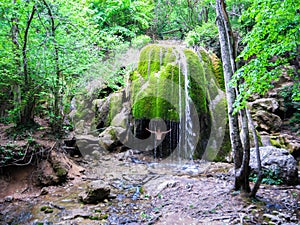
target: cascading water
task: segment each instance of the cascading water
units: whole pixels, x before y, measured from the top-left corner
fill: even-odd
[[[216,118],[214,111],[221,109],[219,104],[224,98],[219,92],[213,73],[211,74],[205,67],[205,62],[201,60],[195,51],[179,46],[161,44],[157,45],[151,45],[144,48],[140,55],[139,65],[136,72],[132,74],[131,78],[133,90],[132,107],[132,115],[138,127],[140,127],[138,134],[134,137],[144,137],[136,141],[139,145],[139,149],[144,149],[148,151],[152,149],[154,158],[160,158],[169,159],[175,161],[191,160],[196,156],[201,158],[208,147],[218,147],[222,140],[222,134],[219,139],[218,132],[219,127],[218,123],[212,126],[212,118]],[[213,128],[213,133],[218,139],[218,145],[213,145],[209,138]],[[220,123],[224,120],[225,116],[222,115],[219,119]],[[158,139],[159,133],[163,133],[161,141]],[[222,105],[222,110],[226,108]]]
[[[180,85],[179,86],[179,93],[180,115],[180,130],[179,153],[180,159],[182,158],[190,160],[193,159],[193,152],[196,143],[194,143],[193,136],[194,133],[193,128],[193,123],[191,115],[191,108],[190,110],[191,99],[189,95],[189,77],[187,61],[185,56],[182,50],[180,48],[179,51],[179,57],[177,57],[179,68],[179,76],[180,78],[182,73],[183,75],[183,83],[184,87],[183,91]],[[182,107],[182,100],[183,102],[183,106],[185,107]]]

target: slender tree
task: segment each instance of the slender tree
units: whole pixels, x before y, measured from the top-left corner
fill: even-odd
[[[249,165],[250,157],[250,147],[248,122],[246,109],[240,109],[239,114],[235,113],[234,104],[239,93],[238,91],[238,87],[233,87],[230,82],[236,70],[236,66],[235,61],[236,57],[234,40],[224,0],[216,0],[216,12],[217,16],[216,20],[219,32],[219,37],[221,48],[221,52],[223,67],[226,92],[228,107],[228,112],[230,135],[232,149],[234,158],[235,172],[235,181],[234,186],[235,190],[241,190],[247,193],[251,192],[249,181],[250,169]],[[259,186],[258,182],[252,194],[255,194]],[[256,136],[255,127],[253,130],[253,135]],[[239,125],[239,115],[240,117],[241,127]],[[242,137],[241,139],[240,133],[242,133]],[[258,148],[257,141],[256,143]],[[249,113],[248,117],[250,117]]]

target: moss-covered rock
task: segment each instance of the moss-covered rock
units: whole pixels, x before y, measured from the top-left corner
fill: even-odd
[[[208,158],[212,160],[217,156],[217,151],[221,150],[220,160],[223,160],[230,149],[228,138],[225,138],[222,145],[223,136],[229,134],[226,131],[226,101],[224,93],[220,88],[219,83],[222,83],[222,75],[218,79],[215,75],[216,73],[221,74],[220,60],[203,50],[195,51],[190,49],[186,49],[181,46],[161,45],[156,44],[144,47],[141,51],[137,69],[129,74],[128,92],[124,93],[122,97],[117,94],[110,98],[109,110],[110,126],[125,129],[127,134],[131,132],[134,133],[134,137],[140,140],[144,140],[156,136],[151,134],[146,129],[151,128],[150,122],[158,118],[165,122],[166,126],[162,129],[170,130],[171,132],[167,134],[162,142],[154,151],[158,157],[164,157],[170,155],[173,149],[180,147],[195,149],[188,157],[201,158],[205,151],[210,150],[207,154]],[[107,132],[99,138],[109,144],[111,150],[116,149],[116,139],[114,134]],[[122,116],[117,115],[125,115],[129,118],[127,119]],[[210,141],[211,137],[218,141]],[[129,104],[125,108],[124,103]],[[123,109],[124,113],[120,113]],[[124,111],[124,108],[129,109]]]
[[[178,121],[180,112],[179,113],[180,104],[183,109],[185,103],[179,95],[184,93],[184,77],[181,63],[178,59],[176,48],[154,45],[150,45],[145,48],[141,52],[138,70],[138,74],[136,72],[132,73],[131,80],[132,80],[133,116],[138,119],[145,118],[149,119],[158,117],[167,120],[174,121]],[[189,94],[199,113],[207,113],[207,103],[205,87],[206,83],[203,67],[197,55],[193,51],[185,49],[184,51],[187,67],[187,71],[190,82],[189,90]],[[139,73],[145,80],[144,84],[139,75],[138,75]]]

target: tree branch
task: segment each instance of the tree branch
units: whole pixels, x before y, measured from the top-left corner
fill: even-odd
[[[28,70],[27,59],[27,55],[26,50],[27,52],[28,35],[31,23],[33,19],[34,15],[36,11],[36,9],[35,5],[34,5],[31,12],[30,16],[27,22],[26,29],[25,27],[24,40],[22,49],[23,59],[23,66],[24,80],[25,88],[28,88],[29,83],[28,76]]]

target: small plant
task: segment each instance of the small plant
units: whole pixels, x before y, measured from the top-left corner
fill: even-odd
[[[151,215],[148,214],[144,212],[141,212],[140,216],[144,219],[151,219]]]
[[[269,169],[267,170],[263,170],[263,176],[264,176],[261,183],[271,185],[278,185],[283,184],[283,180],[282,180],[279,175],[279,171],[278,169],[272,170],[274,169]],[[250,181],[252,182],[256,182],[257,180],[257,174],[251,174],[249,178]]]
[[[137,38],[132,39],[131,44],[133,48],[141,48],[148,44],[150,41],[151,43],[151,38],[149,36],[145,35],[141,35],[139,36],[135,37]]]

